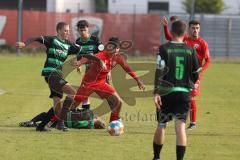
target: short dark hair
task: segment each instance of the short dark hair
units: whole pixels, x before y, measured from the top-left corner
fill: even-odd
[[[110,37],[108,41],[108,42],[113,43],[119,45],[120,43],[120,39],[117,37]]]
[[[189,27],[192,25],[200,25],[200,22],[196,20],[192,20],[190,21],[189,22]]]
[[[176,21],[180,19],[179,18],[178,16],[171,16],[170,18],[170,22]]]
[[[56,31],[61,30],[64,26],[69,25],[67,23],[63,22],[58,22],[56,26]]]
[[[77,26],[76,24],[77,28],[82,28],[89,27],[89,25],[88,21],[84,20],[80,20],[79,22],[78,20]]]
[[[173,34],[177,36],[183,36],[185,34],[187,27],[186,23],[183,21],[180,20],[173,22],[171,29]]]

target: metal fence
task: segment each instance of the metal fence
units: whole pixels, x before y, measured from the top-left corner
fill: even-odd
[[[200,21],[201,25],[201,36],[208,42],[210,51],[212,57],[240,57],[240,15],[212,15],[200,14],[202,15],[197,15],[196,14],[195,19]],[[179,16],[182,20],[189,21],[189,15],[183,14],[176,14],[178,13],[169,15],[169,17],[173,15],[175,15]],[[163,35],[161,38],[162,42],[165,42],[165,39]]]

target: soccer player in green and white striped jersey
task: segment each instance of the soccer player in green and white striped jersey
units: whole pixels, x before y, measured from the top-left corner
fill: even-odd
[[[91,34],[89,28],[89,23],[85,20],[79,20],[77,24],[77,29],[79,33],[80,37],[76,40],[76,44],[80,45],[82,48],[83,49],[79,52],[77,57],[78,57],[83,54],[89,54],[93,55],[104,49],[104,45],[102,43],[99,39],[99,38]],[[82,108],[87,109],[91,108],[90,107],[90,102],[88,97],[82,104]],[[88,65],[90,64],[86,64],[86,70],[88,70],[90,66]]]
[[[66,106],[71,105],[73,99],[76,92],[75,90],[63,77],[62,67],[67,58],[71,54],[78,54],[81,50],[80,46],[74,44],[67,40],[69,36],[70,30],[69,25],[64,22],[59,22],[56,27],[57,35],[55,36],[42,36],[30,38],[25,42],[17,42],[16,45],[17,48],[23,48],[36,41],[45,45],[47,49],[46,50],[46,56],[47,54],[46,60],[44,66],[42,70],[42,75],[45,79],[48,84],[51,93],[49,97],[53,99],[54,109],[50,109],[47,118],[35,129],[38,131],[47,131],[45,126],[54,115],[54,110],[56,114],[61,113],[59,122],[57,128],[64,131],[69,130],[65,126],[63,122],[64,117],[61,117],[63,112],[67,112]],[[63,96],[63,92],[67,94],[66,98],[61,109],[61,99]]]

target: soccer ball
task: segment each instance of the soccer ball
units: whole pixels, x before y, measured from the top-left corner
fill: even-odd
[[[119,136],[124,133],[123,128],[124,130],[124,126],[121,119],[117,120],[116,120],[109,123],[108,128],[107,130],[110,135],[113,136]]]

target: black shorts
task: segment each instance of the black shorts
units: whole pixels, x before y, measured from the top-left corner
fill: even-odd
[[[56,73],[51,73],[49,76],[45,77],[45,80],[48,84],[50,90],[50,94],[49,98],[57,97],[62,98],[63,96],[63,94],[62,87],[68,83],[66,80],[64,80],[62,76]]]
[[[184,123],[187,119],[187,117],[189,109],[190,98],[189,93],[185,92],[174,92],[167,95],[161,97],[162,103],[161,109],[156,111],[157,115],[157,119],[159,123],[166,123],[172,120],[173,118],[184,121]]]

